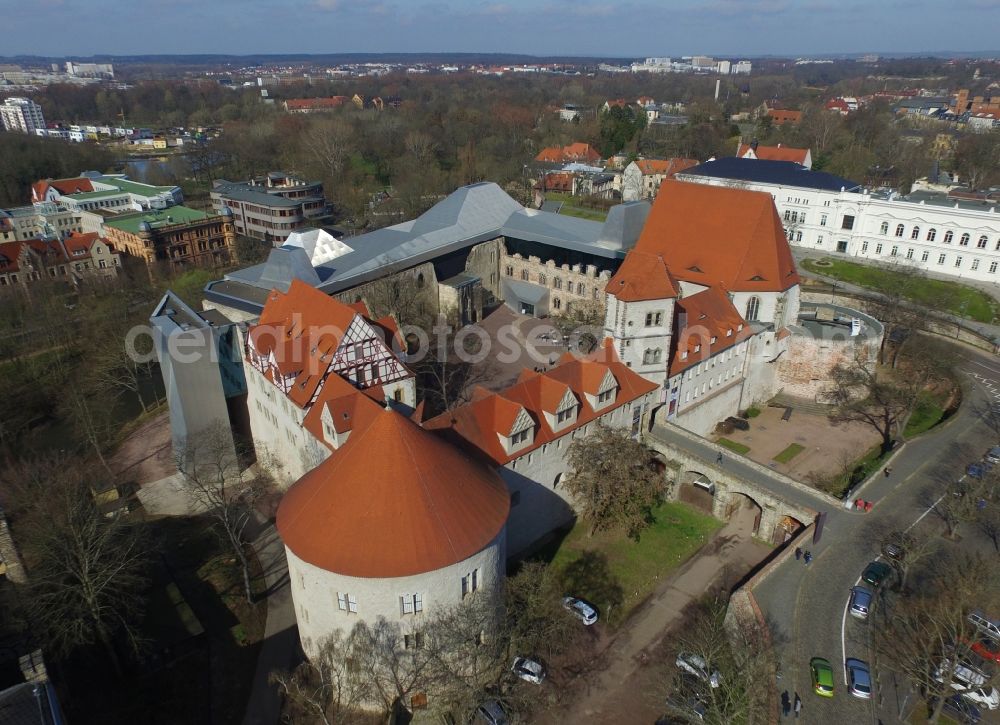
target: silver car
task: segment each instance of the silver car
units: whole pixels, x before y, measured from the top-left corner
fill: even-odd
[[[708,666],[704,659],[699,655],[691,653],[680,653],[677,657],[675,663],[678,668],[700,679],[709,683],[712,688],[719,688],[721,676],[718,671],[709,672]]]
[[[584,600],[566,595],[562,600],[564,608],[581,620],[585,625],[589,626],[595,624],[598,620],[598,613],[595,607],[594,607]]]
[[[866,587],[860,585],[852,587],[849,603],[849,611],[852,616],[865,621],[868,617],[873,598],[873,592]]]
[[[850,694],[861,699],[871,699],[872,695],[872,684],[869,667],[865,662],[855,659],[847,659],[845,663],[847,668],[849,689]]]
[[[545,667],[540,663],[527,657],[516,657],[513,662],[511,671],[521,679],[534,684],[541,684],[545,678],[546,674]]]

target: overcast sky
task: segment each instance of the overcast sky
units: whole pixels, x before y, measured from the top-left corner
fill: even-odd
[[[623,0],[299,0],[0,0],[3,29],[0,55],[53,55],[203,53],[470,52],[506,52],[549,55],[677,56],[695,54],[730,56],[772,54],[798,56],[824,53],[968,51],[991,50],[1000,46],[995,30],[1000,26],[1000,0]]]

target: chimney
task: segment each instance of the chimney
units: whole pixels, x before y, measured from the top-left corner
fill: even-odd
[[[48,681],[47,670],[42,657],[42,653],[41,649],[36,649],[28,654],[19,657],[18,663],[26,682],[33,683],[43,683]]]

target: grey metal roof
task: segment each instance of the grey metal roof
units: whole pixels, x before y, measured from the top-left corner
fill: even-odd
[[[648,202],[640,201],[613,208],[606,222],[597,222],[523,207],[493,182],[483,182],[460,188],[416,219],[342,240],[354,250],[312,268],[302,249],[296,250],[302,257],[286,258],[292,249],[283,247],[272,251],[267,263],[229,273],[224,280],[245,287],[286,289],[293,276],[331,294],[470,246],[502,236],[537,242],[612,259],[620,259],[637,238],[649,210]],[[205,288],[210,297],[227,289],[218,281]],[[241,294],[241,287],[230,286],[228,294]]]
[[[548,288],[532,283],[519,281],[505,278],[502,285],[507,297],[515,298],[523,302],[536,305],[546,299],[549,292]]]
[[[271,207],[292,208],[299,207],[307,198],[289,199],[275,194],[271,194],[251,189],[244,185],[234,184],[230,186],[221,185],[211,190],[223,198]]]
[[[994,210],[999,202],[995,200],[977,200],[956,198],[945,194],[926,191],[915,191],[905,196],[895,195],[891,198],[896,201],[903,201],[918,204],[971,211],[988,212]],[[890,198],[887,194],[873,194],[873,197],[884,199]]]
[[[58,725],[63,722],[51,683],[36,684],[25,682],[0,691],[0,721],[7,725]]]
[[[767,183],[829,191],[858,190],[860,185],[853,181],[826,172],[809,170],[795,162],[785,161],[725,157],[708,161],[679,173],[678,178],[690,176],[702,176],[751,182]]]

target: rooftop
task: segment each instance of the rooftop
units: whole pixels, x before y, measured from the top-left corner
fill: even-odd
[[[174,206],[165,210],[159,211],[126,214],[107,219],[103,224],[133,234],[138,234],[140,225],[144,222],[149,223],[153,229],[172,225],[193,223],[209,219],[213,217],[205,212],[182,206]]]
[[[222,183],[212,190],[212,193],[218,194],[224,198],[256,204],[263,206],[287,208],[297,208],[307,199],[291,199],[257,190],[251,188],[246,184],[233,183],[228,185]]]
[[[790,186],[802,188],[831,191],[852,190],[860,191],[859,183],[829,173],[809,170],[797,163],[789,161],[725,157],[711,160],[682,172],[677,177],[697,176]]]

